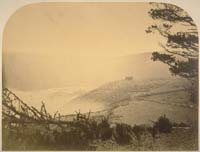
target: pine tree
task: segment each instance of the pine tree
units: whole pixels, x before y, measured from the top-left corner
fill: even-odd
[[[198,33],[197,28],[192,18],[181,8],[171,4],[163,3],[150,3],[152,9],[148,12],[150,17],[155,21],[155,24],[148,27],[145,33],[153,33],[157,32],[167,40],[164,44],[159,43],[162,49],[162,51],[152,52],[152,61],[160,61],[168,65],[170,70],[171,74],[175,76],[179,76],[188,79],[191,83],[191,101],[196,102],[198,101],[198,48],[199,50],[198,43]],[[164,50],[164,53],[160,53],[163,51]]]

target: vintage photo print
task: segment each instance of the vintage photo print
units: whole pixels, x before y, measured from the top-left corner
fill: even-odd
[[[199,83],[198,75],[199,45],[198,24],[187,10],[175,4],[162,2],[57,2],[42,2],[30,3],[16,10],[7,20],[3,29],[2,42],[2,130],[2,151],[58,151],[62,150],[69,151],[197,151],[199,141],[198,137]],[[1,8],[5,8],[8,3],[17,3],[17,0],[7,2],[3,0]],[[193,6],[198,5],[195,1],[191,1]]]

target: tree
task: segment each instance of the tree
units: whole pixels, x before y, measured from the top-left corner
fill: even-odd
[[[168,118],[167,119],[166,115],[162,116],[161,115],[158,119],[154,124],[153,128],[157,129],[160,133],[170,133],[172,129],[172,124]]]
[[[191,99],[193,102],[198,101],[198,43],[198,35],[197,28],[192,18],[182,9],[176,6],[171,4],[161,3],[150,3],[152,9],[148,12],[150,17],[155,21],[155,24],[148,27],[145,33],[153,33],[157,32],[167,40],[163,44],[159,43],[161,47],[164,51],[164,53],[158,52],[153,52],[151,60],[155,61],[160,61],[168,65],[170,70],[171,74],[175,76],[179,76],[188,79],[191,83]]]

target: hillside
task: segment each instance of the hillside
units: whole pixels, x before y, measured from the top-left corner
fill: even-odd
[[[111,82],[104,85],[98,88],[88,92],[78,97],[73,99],[71,102],[79,104],[88,103],[86,104],[93,103],[102,104],[102,107],[107,110],[108,113],[112,113],[114,123],[115,122],[121,122],[126,123],[131,125],[138,124],[152,124],[152,121],[154,121],[161,115],[165,115],[175,122],[181,122],[194,123],[197,119],[197,106],[190,102],[190,95],[188,91],[189,83],[185,79],[177,78],[172,79],[157,79],[146,81],[123,80]],[[98,114],[105,114],[105,110],[104,112],[98,112]],[[119,119],[115,119],[116,116]]]
[[[100,111],[106,111],[122,118],[119,121],[131,124],[138,123],[148,123],[163,114],[169,115],[173,121],[173,119],[180,121],[196,120],[196,112],[192,110],[195,106],[189,102],[189,92],[188,94],[189,83],[184,79],[176,77],[172,77],[166,65],[160,62],[153,62],[151,59],[151,53],[143,53],[102,60],[104,59],[99,58],[99,67],[93,67],[94,69],[89,69],[90,73],[84,70],[80,71],[80,67],[72,71],[77,75],[83,78],[85,82],[84,84],[71,79],[70,66],[74,66],[69,64],[64,68],[68,71],[67,75],[59,75],[62,70],[56,69],[56,73],[52,68],[48,74],[49,75],[43,75],[40,71],[50,70],[48,69],[43,69],[48,62],[44,60],[45,56],[32,56],[30,61],[26,53],[16,57],[13,55],[5,54],[3,65],[4,75],[4,86],[10,88],[20,87],[22,88],[13,89],[19,96],[29,104],[38,107],[41,105],[41,101],[45,102],[46,106],[51,114],[55,113],[57,110],[64,114],[72,114],[76,111],[79,110],[84,113],[89,111],[96,112],[98,111],[97,115],[102,113]],[[27,73],[33,68],[29,63],[41,64],[38,66],[37,73]],[[132,77],[134,80],[124,80],[127,76]],[[94,70],[92,75],[88,76],[91,72]],[[13,69],[18,69],[17,73]],[[139,118],[143,116],[143,120]],[[96,81],[99,83],[92,83]],[[81,75],[80,72],[84,72]]]
[[[131,97],[146,94],[144,95],[149,94],[165,92],[169,91],[185,89],[185,88],[189,87],[189,83],[186,80],[182,79],[175,78],[171,79],[159,79],[139,80],[120,80],[107,83],[82,95],[73,99],[72,102],[84,101],[101,102],[106,104],[107,105],[111,105],[109,104],[115,103],[126,100],[130,100]]]

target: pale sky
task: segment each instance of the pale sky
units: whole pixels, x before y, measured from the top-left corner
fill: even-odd
[[[53,54],[58,56],[63,54],[91,56],[104,56],[111,57],[143,52],[154,50],[158,48],[158,38],[154,35],[149,35],[145,33],[146,27],[151,24],[151,20],[147,13],[150,8],[147,3],[125,3],[117,4],[107,3],[99,4],[101,3],[94,4],[86,3],[58,3],[46,4],[35,4],[29,5],[19,10],[14,14],[12,16],[7,23],[4,31],[3,44],[3,52],[12,52],[17,53],[17,52]]]
[[[112,74],[111,67],[107,68],[106,62],[122,56],[156,51],[160,49],[158,42],[163,40],[159,35],[146,34],[145,30],[147,26],[153,24],[152,19],[147,15],[151,5],[147,3],[39,3],[25,6],[13,14],[9,19],[5,27],[3,37],[3,66],[6,78],[10,81],[9,78],[14,82],[19,86],[25,84],[30,86],[32,81],[34,85],[38,84],[63,83],[82,81],[104,81],[104,77],[108,77],[107,73]],[[112,69],[114,74],[114,69]]]

